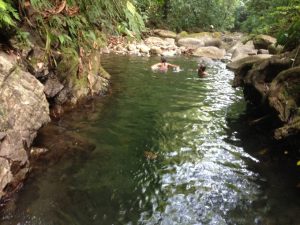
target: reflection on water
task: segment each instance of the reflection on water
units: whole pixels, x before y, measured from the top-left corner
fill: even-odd
[[[150,67],[157,59],[105,56],[102,63],[113,76],[113,94],[93,103],[92,107],[75,111],[56,123],[60,128],[80,136],[97,147],[93,152],[73,156],[30,178],[19,198],[15,212],[3,216],[3,224],[53,225],[76,224],[217,224],[296,224],[300,221],[292,216],[300,212],[298,199],[295,193],[287,189],[283,182],[276,182],[276,191],[266,176],[258,172],[260,163],[257,159],[245,152],[246,142],[241,140],[238,133],[247,127],[240,123],[237,129],[229,128],[228,120],[237,125],[239,116],[244,110],[243,100],[240,92],[232,89],[230,83],[234,75],[225,69],[225,63],[216,63],[209,66],[208,71],[210,75],[206,78],[197,78],[196,73],[197,61],[189,58],[177,58],[172,61],[185,69],[178,73],[169,72],[165,74],[151,72]],[[260,148],[262,144],[253,138],[251,144]],[[280,194],[284,189],[288,192],[283,198]]]

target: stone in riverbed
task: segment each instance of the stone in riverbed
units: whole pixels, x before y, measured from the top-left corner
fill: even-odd
[[[205,46],[205,43],[203,41],[196,38],[182,38],[178,40],[178,44],[179,46],[183,46],[187,48],[193,49],[197,49],[197,48]]]
[[[224,56],[226,52],[224,49],[220,49],[216,47],[212,46],[208,47],[201,47],[196,49],[192,54],[193,56],[197,56],[206,57],[213,59],[222,59]]]
[[[151,46],[150,53],[150,54],[155,55],[161,55],[162,53],[162,51],[160,47],[153,46],[152,48]]]
[[[154,29],[154,34],[155,34],[163,38],[173,38],[175,39],[177,35],[175,32],[167,30],[157,29],[155,31]]]

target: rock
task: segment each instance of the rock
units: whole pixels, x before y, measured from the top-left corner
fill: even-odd
[[[145,53],[148,54],[150,50],[150,48],[144,44],[140,45],[137,46],[141,53]]]
[[[166,38],[173,38],[175,39],[177,35],[176,33],[168,30],[156,29],[155,31],[154,29],[154,34],[158,35],[159,37]]]
[[[46,82],[44,86],[44,91],[47,97],[48,98],[52,98],[56,96],[64,87],[58,80],[57,78],[49,78]]]
[[[131,51],[136,51],[137,49],[136,45],[134,44],[129,44],[127,47],[128,50]]]
[[[4,132],[0,132],[0,141],[1,141],[6,137],[6,133]]]
[[[47,153],[49,150],[45,148],[41,148],[33,147],[32,149],[31,147],[30,154],[31,156],[37,158],[42,155]]]
[[[253,39],[253,43],[256,49],[268,49],[269,46],[276,43],[277,39],[268,35],[258,35]]]
[[[250,55],[255,55],[257,54],[257,50],[255,50],[254,46],[252,41],[249,41],[245,44],[244,44],[241,42],[236,43],[233,47],[228,50],[228,53],[232,53],[232,61],[238,60],[242,58],[246,57]]]
[[[161,48],[154,46],[152,48],[151,46],[150,53],[150,54],[155,55],[161,55],[162,53],[162,52]]]
[[[178,40],[178,44],[179,46],[183,46],[187,48],[194,49],[196,49],[200,47],[202,47],[206,44],[204,42],[198,39],[194,38],[182,38]]]
[[[173,38],[165,38],[165,43],[166,41],[167,45],[172,46],[176,46],[175,41],[175,39]]]
[[[281,54],[279,53],[283,52],[284,47],[280,45],[272,44],[270,46],[269,44],[268,50],[270,54],[275,54],[273,55],[277,54]]]
[[[269,101],[271,106],[276,109],[279,114],[279,118],[284,122],[292,122],[297,116],[300,120],[300,111],[298,110],[300,101],[299,91],[300,89],[300,67],[291,68],[283,71],[279,74],[276,77],[272,82],[270,86],[269,95]],[[298,125],[298,133],[300,130],[300,122]]]
[[[216,47],[210,46],[212,47],[201,47],[196,49],[192,54],[193,56],[197,56],[206,57],[213,59],[222,59],[224,56],[226,52],[224,49],[220,49]]]
[[[168,57],[172,57],[176,55],[177,53],[178,52],[174,50],[172,51],[164,51],[163,50],[162,55]]]
[[[32,75],[22,70],[6,57],[2,55],[0,57],[0,115],[1,113],[0,122],[1,131],[6,133],[5,137],[2,141],[0,147],[0,198],[7,194],[5,187],[11,184],[17,184],[24,179],[29,169],[28,156],[28,149],[35,137],[38,129],[50,121],[49,114],[49,106],[44,93],[44,86]]]
[[[197,60],[198,64],[200,64],[209,65],[214,63],[214,62],[211,58],[205,57],[201,57]]]
[[[238,60],[232,62],[228,64],[227,63],[227,68],[231,70],[239,70],[244,67],[247,66],[251,66],[255,63],[260,62],[263,60],[268,59],[272,57],[272,55],[266,54],[268,55],[260,54],[262,55],[247,56],[249,57],[242,58]]]
[[[205,41],[205,46],[214,46],[220,48],[222,45],[222,41],[220,39],[212,38]]]
[[[144,42],[149,46],[155,46],[159,47],[167,45],[166,44],[164,40],[158,37],[150,37],[146,38]]]
[[[107,73],[101,66],[100,61],[100,54],[95,50],[89,53],[89,55],[82,58],[78,56],[77,52],[70,48],[65,48],[62,54],[62,59],[59,63],[57,69],[57,75],[60,82],[64,85],[64,89],[55,97],[54,102],[57,103],[61,103],[70,107],[74,106],[81,100],[86,98],[91,95],[96,95],[101,94],[107,91],[109,75]]]
[[[269,51],[265,49],[259,49],[257,53],[258,54],[269,54]]]

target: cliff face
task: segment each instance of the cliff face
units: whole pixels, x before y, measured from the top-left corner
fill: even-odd
[[[18,186],[21,180],[23,180],[29,169],[30,146],[34,139],[39,128],[44,124],[50,121],[49,112],[49,105],[44,94],[44,87],[37,79],[30,74],[22,70],[17,66],[15,61],[4,55],[0,55],[0,128],[1,126],[0,139],[0,198],[7,194],[14,191]]]
[[[234,87],[243,87],[244,94],[246,100],[266,111],[266,113],[275,112],[281,124],[274,132],[274,137],[277,139],[281,139],[300,134],[300,58],[299,49],[294,50],[296,51],[274,56],[270,55],[265,55],[249,56],[230,63],[226,66],[235,72]]]

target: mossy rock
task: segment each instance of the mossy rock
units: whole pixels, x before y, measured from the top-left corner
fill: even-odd
[[[188,37],[197,38],[209,37],[214,38],[221,38],[221,35],[223,35],[219,32],[199,32],[201,33],[197,33],[189,34]]]

